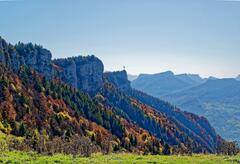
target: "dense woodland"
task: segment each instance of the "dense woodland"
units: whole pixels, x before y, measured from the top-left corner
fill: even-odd
[[[49,144],[54,142],[69,143],[71,148],[71,142],[77,142],[78,138],[82,138],[90,141],[84,142],[89,149],[94,148],[92,151],[103,150],[104,152],[125,150],[132,151],[141,151],[144,153],[166,153],[170,152],[164,148],[165,145],[146,131],[130,123],[118,115],[109,107],[105,107],[101,102],[103,98],[100,94],[92,99],[87,95],[57,80],[50,82],[46,79],[35,72],[25,67],[21,68],[19,72],[19,77],[11,72],[7,71],[5,67],[1,65],[0,87],[2,88],[0,103],[1,120],[3,120],[0,125],[0,130],[7,134],[24,137],[29,149],[45,151],[54,151],[41,148],[37,148],[39,143],[34,145],[30,142],[36,142],[35,139],[44,139],[42,144],[47,143],[46,139],[49,140]],[[56,147],[56,153],[59,150],[67,153],[69,151]],[[89,142],[95,145],[95,147],[90,146]],[[43,147],[47,145],[39,145],[39,146]],[[170,149],[167,145],[166,149]],[[77,145],[73,143],[72,146]],[[54,149],[54,145],[51,149]]]

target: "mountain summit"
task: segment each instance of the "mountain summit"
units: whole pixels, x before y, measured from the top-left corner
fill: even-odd
[[[131,82],[132,87],[157,97],[160,97],[166,94],[172,93],[192,86],[197,85],[204,82],[204,78],[203,80],[199,75],[191,74],[184,74],[176,75],[171,71],[167,71],[165,72],[154,74],[140,74],[138,78],[132,81],[132,84]]]

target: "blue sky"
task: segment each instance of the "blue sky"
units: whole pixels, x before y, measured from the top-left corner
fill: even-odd
[[[54,58],[82,55],[94,54],[102,60],[105,66],[105,70],[121,70],[125,65],[127,70],[130,74],[163,72],[170,69],[176,73],[198,73],[204,77],[208,76],[227,77],[234,77],[240,74],[240,2],[236,1],[206,0],[22,0],[0,1],[0,35],[10,42],[15,43],[19,41],[38,43],[51,50]]]

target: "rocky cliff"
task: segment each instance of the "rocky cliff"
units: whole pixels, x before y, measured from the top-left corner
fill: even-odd
[[[130,81],[128,80],[127,73],[124,69],[123,71],[109,72],[104,73],[104,78],[108,79],[106,80],[110,82],[119,88],[123,90],[127,90],[131,89]]]
[[[17,70],[19,69],[21,65],[26,65],[31,67],[37,71],[38,72],[44,75],[48,78],[52,78],[53,76],[53,71],[51,61],[52,54],[48,50],[41,47],[41,46],[30,44],[32,43],[27,44],[19,43],[18,44],[14,46],[10,44],[7,43],[4,39],[0,38],[0,61],[6,65],[13,70]]]
[[[25,44],[21,43],[17,43],[19,44],[15,45],[15,48],[23,60],[23,63],[31,67],[41,74],[43,74],[48,78],[53,78],[53,73],[52,60],[51,62],[52,55],[50,51],[46,49],[41,46],[37,45],[33,45],[32,43]]]
[[[50,51],[46,49],[41,46],[30,43],[27,44],[19,43],[14,46],[10,44],[8,44],[5,40],[0,37],[0,61],[6,65],[13,70],[18,70],[21,65],[26,65],[32,68],[49,79],[58,78],[63,81],[83,91],[91,94],[95,94],[103,85],[103,72],[104,68],[103,63],[99,59],[94,56],[90,56],[82,57],[83,56],[69,58],[65,59],[57,59],[52,61],[52,55]]]
[[[1,62],[10,67],[12,70],[16,70],[20,68],[20,65],[24,63],[23,57],[22,59],[16,50],[15,50],[14,46],[13,46],[9,44],[3,39],[0,36],[0,62]]]
[[[102,61],[97,58],[94,56],[88,56],[84,57],[80,56],[79,57],[75,57],[64,59],[58,59],[53,61],[54,64],[58,67],[59,77],[65,82],[77,88],[79,88],[85,92],[92,94],[96,93],[102,86],[103,84],[103,75],[104,67]]]

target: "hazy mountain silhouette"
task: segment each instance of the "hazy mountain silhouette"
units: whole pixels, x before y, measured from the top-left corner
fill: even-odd
[[[140,74],[137,79],[136,79],[131,83],[132,87],[145,92],[154,96],[158,97],[184,89],[194,86],[195,86],[204,82],[205,82],[205,79],[202,79],[199,75],[193,74],[186,74],[174,75],[174,73],[170,71],[154,74]]]
[[[131,81],[135,80],[136,78],[137,80],[138,75],[136,75],[128,74],[127,77],[128,75],[128,80]]]
[[[240,81],[238,81],[239,77],[235,78],[231,78],[219,79],[215,77],[210,77],[204,79],[197,75],[186,74],[176,75],[169,71],[167,72],[152,75],[148,75],[140,76],[131,83],[133,87],[149,94],[155,96],[162,98],[176,105],[184,110],[198,114],[207,117],[211,124],[216,128],[217,132],[227,139],[235,140],[240,141],[240,133],[239,129],[240,123]]]

